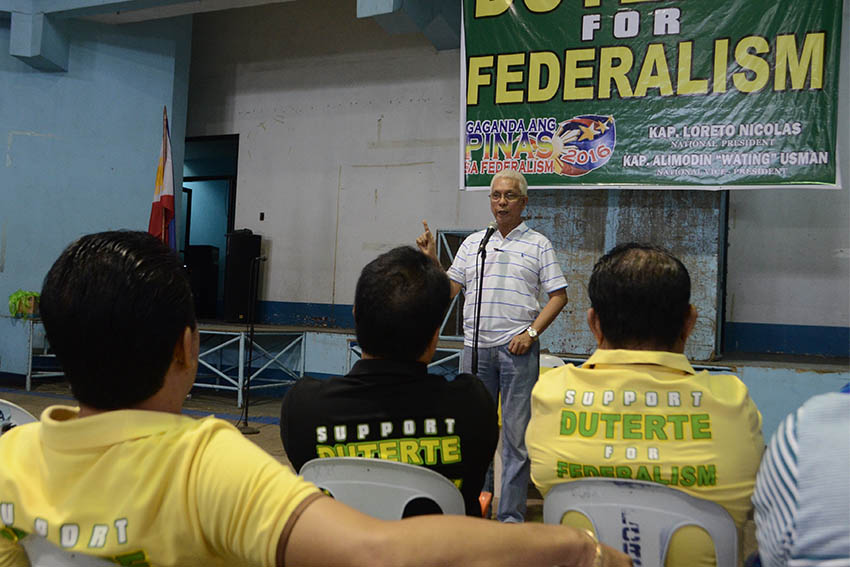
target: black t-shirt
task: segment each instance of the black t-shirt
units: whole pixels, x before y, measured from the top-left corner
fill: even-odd
[[[382,458],[426,466],[448,478],[458,486],[464,498],[467,515],[480,516],[479,496],[486,471],[494,453],[499,435],[495,403],[481,382],[472,374],[459,374],[452,382],[441,376],[428,374],[425,363],[369,359],[358,361],[348,375],[325,380],[303,377],[289,391],[283,401],[281,419],[281,437],[288,457],[296,471],[312,458],[332,456],[353,456]]]

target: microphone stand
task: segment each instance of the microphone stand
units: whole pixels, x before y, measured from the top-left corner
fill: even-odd
[[[478,254],[481,259],[480,268],[478,271],[479,280],[476,292],[476,297],[474,313],[474,325],[471,370],[478,376],[478,358],[479,338],[480,316],[482,297],[482,290],[484,278],[484,265],[486,258],[486,244],[480,247]]]
[[[247,322],[249,334],[249,351],[246,377],[243,383],[243,398],[244,402],[239,422],[236,425],[237,429],[245,435],[251,435],[260,433],[258,429],[248,424],[248,416],[250,400],[250,384],[251,380],[254,348],[255,322],[255,315],[260,262],[265,260],[265,257],[259,256],[251,259],[251,269],[249,285],[249,309],[247,315]]]

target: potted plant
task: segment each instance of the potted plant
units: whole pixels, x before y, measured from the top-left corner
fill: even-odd
[[[39,293],[32,291],[25,291],[20,289],[10,295],[9,300],[9,310],[11,315],[15,317],[33,317],[38,316]]]

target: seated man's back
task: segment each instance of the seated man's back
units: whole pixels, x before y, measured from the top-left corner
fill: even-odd
[[[648,246],[630,244],[617,247],[595,264],[589,287],[592,307],[588,313],[588,323],[598,342],[597,351],[580,367],[569,365],[544,372],[532,392],[532,415],[526,438],[531,460],[531,478],[544,495],[555,484],[593,476],[655,481],[721,504],[731,515],[740,530],[751,509],[750,499],[763,446],[760,414],[749,396],[746,386],[734,375],[696,372],[683,354],[685,342],[696,320],[696,311],[690,304],[690,279],[683,264],[664,251]],[[706,537],[688,535],[683,546],[686,531],[675,538],[667,564],[679,557],[689,565],[713,563],[713,549]]]
[[[541,377],[532,395],[532,419],[527,438],[532,458],[532,479],[542,492],[561,482],[595,476],[651,481],[678,488],[695,496],[716,502],[724,506],[739,526],[743,524],[751,507],[749,502],[763,446],[759,413],[749,396],[746,386],[735,376],[695,372],[683,355],[663,352],[619,350],[599,350],[581,367],[569,365],[547,371]]]
[[[428,373],[424,363],[380,360],[360,360],[348,375],[327,380],[304,378],[286,395],[281,416],[281,434],[287,455],[297,471],[311,458],[334,456],[355,456],[388,459],[427,467],[445,476],[457,485],[464,497],[467,514],[480,515],[478,499],[488,465],[496,446],[498,432],[495,405],[478,378],[464,373],[452,381]]]
[[[133,232],[106,232],[83,237],[64,250],[46,276],[41,296],[41,313],[48,336],[80,407],[52,406],[44,411],[39,422],[15,427],[0,438],[0,508],[3,524],[0,540],[0,566],[29,564],[18,540],[30,533],[68,551],[106,557],[125,565],[275,565],[299,513],[322,495],[316,488],[297,477],[226,422],[213,418],[196,420],[180,414],[182,404],[194,381],[198,363],[199,337],[189,280],[177,255],[150,234]]]
[[[4,527],[0,543],[0,565],[21,565],[2,549],[29,532],[41,535],[65,549],[107,557],[125,565],[241,565],[274,565],[280,533],[298,516],[293,514],[319,495],[313,486],[289,473],[276,460],[241,435],[232,425],[214,418],[197,419],[158,411],[118,410],[78,419],[78,408],[55,406],[46,409],[40,422],[14,428],[1,438],[0,457],[5,464],[0,475]]]
[[[327,380],[303,378],[287,393],[281,412],[281,436],[288,457],[297,471],[307,461],[315,457],[350,456],[381,458],[425,466],[449,478],[461,489],[468,515],[481,515],[478,499],[498,438],[497,414],[494,402],[481,382],[472,374],[460,374],[453,381],[427,372],[427,363],[433,355],[441,322],[450,300],[448,278],[429,258],[409,247],[401,247],[383,255],[365,267],[358,281],[355,303],[355,316],[358,340],[364,352],[364,359],[357,362],[348,375]]]

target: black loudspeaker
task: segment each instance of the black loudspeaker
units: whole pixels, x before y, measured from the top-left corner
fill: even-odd
[[[185,253],[185,259],[189,275],[191,288],[194,296],[196,317],[200,319],[216,319],[219,273],[219,247],[207,245],[193,245],[187,247]]]
[[[253,260],[261,256],[261,235],[254,235],[249,229],[242,229],[227,234],[227,245],[224,290],[224,320],[231,322],[247,323],[249,311],[256,309],[256,301],[251,305],[252,292],[251,287],[251,276]]]

